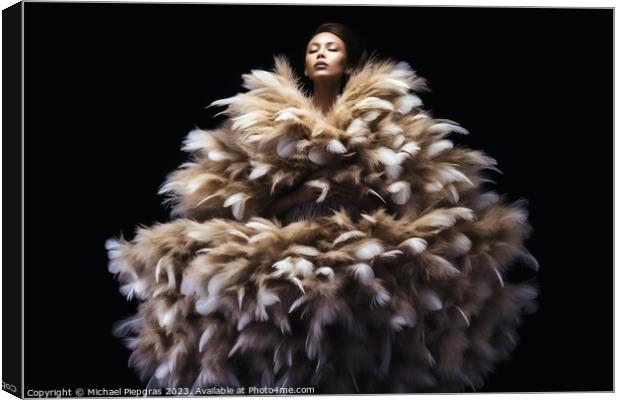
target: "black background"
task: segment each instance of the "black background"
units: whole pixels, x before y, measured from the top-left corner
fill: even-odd
[[[481,391],[612,391],[612,144],[612,9],[444,8],[356,6],[274,6],[171,4],[59,4],[25,3],[25,385],[26,389],[132,387],[143,387],[126,363],[130,353],[110,332],[113,322],[135,313],[137,303],[126,301],[108,270],[104,240],[122,233],[132,238],[135,226],[170,220],[157,191],[165,176],[188,158],[180,149],[183,138],[194,126],[213,129],[222,118],[212,118],[219,109],[205,108],[210,102],[241,92],[241,74],[255,68],[271,69],[273,54],[288,54],[300,74],[303,49],[313,27],[328,20],[349,23],[365,41],[368,48],[395,59],[408,61],[428,81],[433,92],[422,95],[426,109],[436,117],[456,120],[472,133],[452,140],[481,150],[497,159],[504,175],[494,174],[496,190],[512,199],[527,198],[534,232],[527,245],[541,266],[538,276],[542,289],[539,312],[527,318],[520,330],[521,340],[511,360],[501,364]]]

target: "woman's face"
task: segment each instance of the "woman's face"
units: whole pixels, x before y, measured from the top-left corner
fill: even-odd
[[[313,37],[307,45],[305,61],[305,73],[311,80],[315,81],[318,79],[340,79],[346,73],[350,73],[350,69],[347,66],[347,57],[345,43],[337,36],[328,32],[321,32]]]

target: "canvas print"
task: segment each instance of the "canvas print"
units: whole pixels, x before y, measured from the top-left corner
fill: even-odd
[[[80,3],[25,3],[24,14],[23,225],[23,375],[4,375],[5,391],[20,397],[94,397],[426,393],[612,391],[612,117],[612,10],[603,8],[433,7],[416,6]]]

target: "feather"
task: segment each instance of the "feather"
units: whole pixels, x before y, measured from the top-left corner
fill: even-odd
[[[166,269],[168,283],[167,287],[169,288],[167,289],[176,289],[176,280],[174,268],[174,265],[170,264],[167,264]]]
[[[253,168],[249,176],[249,179],[254,180],[259,178],[263,176],[269,172],[273,166],[273,165],[265,163],[256,162],[252,162]]]
[[[236,229],[232,229],[227,232],[231,235],[240,238],[244,240],[249,241],[250,238],[244,233]]]
[[[360,118],[354,118],[348,126],[346,130],[347,133],[357,136],[358,135],[363,135],[368,131],[368,127],[366,123]]]
[[[430,181],[432,182],[428,182],[425,186],[425,189],[427,192],[434,193],[441,191],[443,189],[443,185],[441,182],[435,181]]]
[[[261,321],[266,321],[270,318],[265,308],[276,303],[280,301],[279,297],[274,293],[268,292],[261,289],[258,294],[257,301],[257,305],[255,310],[256,320]]]
[[[390,321],[390,325],[393,330],[398,332],[403,330],[404,327],[409,326],[409,324],[403,315],[396,315],[392,317]]]
[[[346,153],[347,149],[346,148],[341,142],[336,139],[332,139],[328,142],[327,149],[330,153],[338,154],[342,154]]]
[[[277,140],[276,145],[276,152],[279,156],[283,158],[287,158],[293,155],[297,152],[297,140],[292,139],[287,137],[282,137]]]
[[[344,233],[340,235],[334,240],[332,245],[335,246],[338,244],[345,242],[351,239],[357,239],[365,237],[366,235],[365,233],[358,230],[352,230],[354,231],[349,231]]]
[[[405,143],[406,139],[404,135],[401,134],[397,134],[393,139],[391,144],[391,148],[395,148],[393,149],[399,148]]]
[[[429,129],[433,132],[442,133],[448,133],[453,131],[465,135],[470,133],[466,129],[462,127],[457,124],[453,123],[440,122],[432,125]]]
[[[315,257],[321,254],[320,253],[315,247],[300,245],[294,245],[289,248],[290,251],[297,254],[309,256],[314,257]]]
[[[308,298],[304,295],[296,299],[291,305],[288,312],[289,312],[289,314],[294,312],[297,308],[308,300]]]
[[[475,200],[476,208],[481,209],[485,209],[492,205],[497,203],[498,202],[500,198],[498,194],[492,191],[491,191],[480,194]]]
[[[274,293],[265,291],[264,290],[260,290],[258,294],[258,299],[257,297],[258,304],[260,304],[266,307],[270,306],[278,302],[280,302],[280,298]]]
[[[504,287],[504,281],[502,276],[498,269],[495,266],[491,265],[491,267],[494,271],[497,277],[499,283],[502,288]]]
[[[292,107],[287,107],[277,113],[275,118],[274,121],[296,120],[298,120],[298,114],[302,114],[302,110]]]
[[[367,286],[371,286],[375,277],[374,272],[371,267],[367,264],[363,263],[359,263],[350,266],[349,268],[353,271],[355,278],[362,284]]]
[[[411,238],[404,241],[398,246],[407,248],[414,254],[418,254],[423,252],[426,250],[428,243],[425,239],[417,237],[413,238]]]
[[[302,276],[306,277],[310,276],[313,272],[314,264],[309,261],[303,258],[300,258],[295,264],[295,268],[297,272],[302,274]]]
[[[252,75],[261,83],[266,86],[276,86],[280,85],[279,81],[273,73],[263,70],[262,70],[255,69],[251,70]]]
[[[302,282],[299,278],[295,277],[291,277],[293,278],[288,279],[292,282],[298,287],[303,294],[305,294],[305,290]]]
[[[239,288],[237,293],[237,297],[239,308],[240,310],[242,307],[243,301],[245,294],[245,286],[244,288],[243,286]]]
[[[515,207],[514,207],[508,210],[507,211],[505,216],[506,220],[508,220],[517,224],[521,225],[527,222],[528,214],[526,210]]]
[[[176,303],[171,307],[162,315],[160,321],[159,319],[159,323],[160,327],[165,327],[170,325],[175,322],[173,321],[175,320],[178,309],[178,303]]]
[[[391,88],[391,89],[397,92],[402,94],[406,94],[411,88],[407,83],[402,81],[398,79],[385,79],[384,82],[392,87]]]
[[[453,148],[453,142],[449,140],[441,140],[432,144],[428,147],[427,152],[428,156],[432,158],[436,156],[438,154],[445,150]]]
[[[180,289],[181,294],[188,296],[199,293],[201,289],[201,279],[199,275],[191,272],[187,272],[183,276],[181,284]]]
[[[212,238],[212,233],[204,228],[205,227],[200,227],[204,229],[196,230],[192,230],[187,232],[187,237],[199,242],[209,242]]]
[[[230,97],[216,100],[210,103],[207,107],[208,108],[214,106],[223,106],[228,105],[233,103],[240,98],[239,94],[234,96]]]
[[[451,248],[455,256],[460,256],[465,254],[472,248],[472,242],[465,234],[458,232],[452,240],[452,244]]]
[[[526,286],[522,286],[518,287],[515,293],[518,298],[523,302],[529,302],[534,300],[538,297],[539,293],[537,289],[535,287],[524,285]]]
[[[371,260],[376,256],[384,252],[384,248],[378,240],[367,240],[360,245],[355,251],[354,255],[355,255],[356,259],[361,260]]]
[[[525,263],[528,266],[532,268],[535,272],[539,272],[539,264],[537,260],[528,250],[524,249],[523,249],[520,254],[521,258]]]
[[[404,159],[409,155],[404,153],[396,154],[393,150],[386,147],[381,147],[374,151],[377,157],[382,164],[387,165],[396,165],[401,164]]]
[[[163,363],[157,368],[155,372],[154,377],[160,380],[164,379],[166,375],[168,375],[170,371],[169,371],[167,362]]]
[[[419,144],[413,141],[409,141],[400,148],[400,151],[403,152],[408,153],[408,155],[412,156],[416,154],[420,149]]]
[[[433,290],[428,289],[423,292],[421,301],[424,308],[430,311],[434,311],[441,310],[443,307],[442,301],[439,297]]]
[[[450,167],[439,168],[438,172],[441,179],[444,183],[459,182],[465,182],[473,186],[473,184],[469,178],[464,174],[460,171],[455,168]]]
[[[402,205],[406,203],[409,199],[411,194],[411,190],[410,183],[405,181],[399,181],[394,183],[387,187],[387,191],[391,193],[391,198],[394,203],[398,205]]]
[[[391,299],[391,297],[388,291],[379,284],[375,282],[375,295],[373,296],[372,303],[373,306],[385,307],[389,302]]]
[[[239,319],[237,326],[237,331],[242,331],[253,319],[252,314],[249,312],[244,312]]]
[[[195,177],[188,182],[185,186],[188,193],[194,193],[198,190],[206,183],[212,180],[210,176],[206,174],[202,174]]]
[[[386,165],[385,168],[386,175],[387,175],[389,179],[394,180],[398,179],[401,175],[403,170],[402,166],[398,164],[395,164],[391,165]]]
[[[204,297],[199,298],[195,305],[196,312],[202,315],[210,315],[218,309],[220,305],[218,297],[214,296],[209,296],[205,299]]]
[[[220,192],[216,192],[216,193],[210,195],[206,197],[199,202],[197,203],[195,207],[197,207],[204,203],[213,198],[218,197],[221,195]]]
[[[372,224],[376,224],[377,222],[376,218],[373,217],[367,214],[363,213],[361,213],[360,216]]]
[[[381,348],[381,362],[379,367],[379,371],[382,376],[387,376],[391,360],[392,347],[390,342],[390,337],[389,333],[385,333],[382,341]]]
[[[278,228],[270,221],[265,219],[253,217],[249,222],[245,224],[245,226],[260,232],[269,231],[273,230]]]
[[[136,350],[141,341],[139,337],[124,337],[126,338],[122,338],[123,344],[130,350]]]
[[[232,215],[238,220],[242,220],[243,218],[245,203],[249,197],[246,193],[235,193],[227,198],[223,203],[223,207],[231,207]]]
[[[426,113],[424,111],[420,111],[411,119],[414,121],[416,121],[422,119],[427,119],[431,117]]]
[[[143,320],[143,316],[134,316],[134,317],[119,321],[113,324],[112,333],[113,336],[118,338],[126,336],[131,333],[138,333]]]
[[[127,300],[132,300],[134,296],[140,299],[142,299],[144,295],[144,291],[146,290],[147,286],[147,282],[144,278],[124,285],[120,287],[120,292],[126,296]]]
[[[281,271],[293,271],[293,267],[294,265],[291,261],[291,257],[286,257],[285,259],[278,261],[272,265],[272,268],[274,268]]]
[[[173,192],[177,191],[178,187],[181,186],[181,182],[177,181],[168,181],[159,188],[158,193],[159,194],[164,194]]]
[[[306,182],[305,184],[311,187],[319,188],[322,191],[320,195],[316,200],[316,204],[324,201],[325,200],[330,189],[330,185],[328,181],[324,179],[316,179]]]
[[[226,282],[225,277],[225,272],[221,272],[214,275],[209,279],[207,286],[207,291],[209,295],[216,295],[220,294]]]
[[[251,127],[256,124],[262,119],[265,118],[265,113],[261,111],[252,111],[238,116],[231,119],[232,123],[233,121],[232,128],[234,130],[244,130]]]
[[[401,114],[408,114],[414,108],[422,106],[422,101],[417,95],[410,94],[400,98],[399,105],[397,111]]]
[[[220,150],[210,150],[208,153],[208,158],[213,161],[223,161],[231,158],[230,154]]]
[[[155,277],[156,283],[159,283],[159,276],[161,272],[163,262],[166,257],[167,256],[162,256],[158,261],[156,265],[155,272]]]
[[[374,110],[373,110],[363,114],[363,115],[361,118],[366,122],[371,122],[377,119],[381,114],[381,112]]]
[[[389,135],[399,135],[403,133],[404,129],[399,125],[395,123],[391,122],[390,122],[385,126],[383,128],[383,132]]]
[[[331,159],[330,155],[322,149],[318,147],[314,146],[309,150],[308,154],[308,158],[314,163],[318,165],[324,165],[328,164]]]
[[[427,349],[427,357],[429,365],[431,368],[435,366],[436,365],[436,361],[431,352]]]
[[[267,369],[262,372],[260,383],[261,381],[261,387],[267,387],[269,388],[273,387],[274,383],[274,377],[272,373]]]
[[[384,253],[382,254],[381,255],[382,258],[395,258],[399,256],[404,254],[404,252],[400,250],[396,249],[397,250],[392,250]]]
[[[361,110],[376,109],[386,111],[394,111],[394,106],[390,101],[381,99],[377,97],[368,96],[370,97],[366,97],[357,103],[351,108],[354,110]]]
[[[448,209],[440,208],[430,212],[416,220],[413,225],[418,230],[441,230],[453,226],[456,222],[458,218],[466,221],[472,221],[475,217],[472,209],[464,207],[455,207]]]
[[[395,79],[405,79],[412,75],[414,72],[411,67],[409,63],[405,61],[399,61],[394,67],[392,71],[390,72],[390,76]]]
[[[428,272],[433,276],[438,278],[451,277],[456,275],[461,274],[461,271],[454,267],[449,261],[442,257],[431,253],[425,255],[426,262],[430,264]]]
[[[323,275],[329,279],[327,280],[333,281],[333,280],[335,276],[334,270],[332,268],[325,266],[324,267],[318,268],[315,273],[317,275]]]
[[[248,242],[248,244],[255,244],[260,242],[264,240],[271,239],[275,238],[276,236],[274,233],[270,232],[262,232],[262,233],[252,236]]]
[[[458,192],[454,185],[450,184],[445,186],[447,187],[446,188],[449,194],[450,194],[451,200],[454,205],[458,204],[460,197]]]
[[[373,195],[383,202],[384,204],[388,204],[387,203],[379,193],[378,193],[374,190],[369,188],[367,191],[368,193]]]
[[[186,137],[183,142],[182,150],[188,152],[200,150],[210,150],[216,147],[216,142],[211,132],[200,129],[195,129],[190,131]]]
[[[465,321],[467,326],[469,327],[470,326],[470,322],[469,319],[465,313],[459,306],[455,306],[456,308],[459,312]]]

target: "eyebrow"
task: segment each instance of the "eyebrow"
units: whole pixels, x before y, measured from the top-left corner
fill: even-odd
[[[315,42],[311,43],[307,46],[309,47],[313,45],[318,45],[322,44],[318,42]],[[338,42],[330,41],[331,42],[327,42],[325,43],[329,45],[331,44],[335,44],[339,45],[339,43]]]

